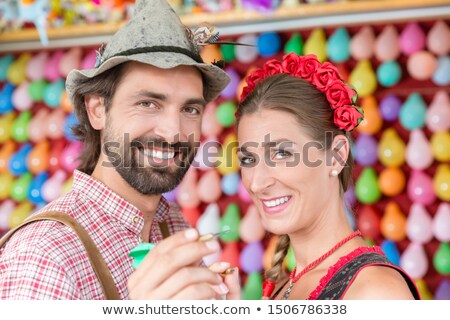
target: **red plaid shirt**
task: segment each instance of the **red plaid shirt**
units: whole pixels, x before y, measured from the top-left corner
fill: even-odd
[[[0,251],[0,299],[105,299],[101,286],[88,258],[81,242],[73,231],[61,223],[51,221],[33,222],[16,232]],[[140,242],[140,236],[144,223],[143,215],[140,211],[106,186],[90,176],[75,170],[73,188],[62,197],[49,204],[35,214],[45,211],[62,211],[73,217],[83,226],[97,246],[106,262],[122,299],[128,299],[127,279],[133,271],[132,260],[127,254]],[[177,207],[161,197],[151,228],[150,242],[158,243],[162,238],[158,223],[166,220],[171,233],[186,229],[188,225]]]

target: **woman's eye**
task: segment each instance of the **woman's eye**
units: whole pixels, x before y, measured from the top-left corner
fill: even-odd
[[[239,159],[240,165],[243,166],[247,166],[254,163],[255,161],[253,157],[243,157]]]
[[[290,152],[283,150],[279,150],[274,153],[274,158],[277,159],[284,159],[290,157],[292,154]]]

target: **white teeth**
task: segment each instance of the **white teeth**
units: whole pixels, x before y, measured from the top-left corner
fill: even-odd
[[[263,201],[264,204],[268,207],[274,207],[282,204],[288,201],[289,199],[289,197],[287,196],[285,197],[280,198],[273,200],[267,201]]]
[[[175,153],[176,152],[166,152],[151,150],[146,149],[145,148],[144,153],[146,156],[150,156],[154,158],[163,159],[171,159],[174,157]]]

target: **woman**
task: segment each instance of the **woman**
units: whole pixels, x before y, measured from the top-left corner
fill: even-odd
[[[237,113],[237,128],[242,181],[252,198],[268,231],[280,236],[273,259],[273,267],[267,271],[263,297],[275,299],[409,299],[420,298],[411,279],[399,268],[389,262],[379,247],[368,246],[358,231],[353,231],[346,217],[343,202],[343,195],[350,183],[353,162],[350,150],[350,131],[356,127],[363,118],[363,111],[355,105],[356,92],[343,82],[336,68],[328,62],[321,64],[314,55],[301,57],[292,53],[283,57],[282,61],[272,60],[248,76],[241,98],[241,103]],[[296,267],[289,276],[284,274],[282,263],[291,244],[296,260]]]

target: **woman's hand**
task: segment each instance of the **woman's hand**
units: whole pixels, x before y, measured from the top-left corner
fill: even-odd
[[[240,300],[241,288],[240,289],[239,269],[236,267],[232,273],[227,274],[222,278],[224,278],[224,282],[227,287],[229,291],[226,295],[226,300]],[[231,265],[227,262],[216,262],[209,267],[210,270],[218,274],[224,273]],[[218,295],[217,299],[221,299],[223,297]]]

